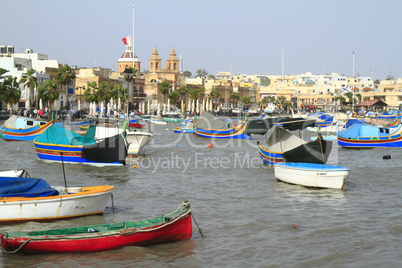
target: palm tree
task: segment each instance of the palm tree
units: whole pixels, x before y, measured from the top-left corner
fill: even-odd
[[[281,96],[276,100],[276,102],[280,109],[284,109],[288,103],[285,101],[287,101],[286,98],[287,97]]]
[[[97,83],[94,81],[87,83],[87,89],[85,90],[84,95],[85,101],[90,102],[88,103],[96,102],[97,104],[98,100],[98,90]]]
[[[341,105],[344,101],[345,103],[345,98],[342,96],[335,96],[337,97],[333,97],[332,99],[335,103],[335,108],[336,112],[338,111],[337,107],[338,105],[338,101],[339,101]]]
[[[2,75],[10,71],[2,68],[0,68],[0,78],[2,78]]]
[[[213,102],[213,106],[216,106],[214,107],[213,108],[213,109],[216,108],[217,102],[218,99],[219,101],[220,95],[221,95],[219,91],[215,89],[212,89],[209,96],[210,96],[210,98]]]
[[[70,67],[66,64],[65,64],[59,68],[58,69],[56,74],[56,78],[58,82],[61,86],[62,87],[63,85],[67,86],[71,83],[70,82],[74,81],[75,77],[76,77],[74,73]],[[68,95],[69,93],[67,88],[66,95],[67,104],[66,106],[68,110],[70,106],[70,104],[68,100]]]
[[[234,105],[236,105],[238,102],[240,98],[240,97],[238,92],[233,92],[230,97],[230,100],[232,100]]]
[[[178,91],[174,91],[170,93],[168,97],[169,98],[171,103],[176,106],[176,104],[180,101],[181,95]]]
[[[10,117],[12,114],[12,105],[17,104],[20,99],[21,95],[21,91],[19,85],[20,85],[18,81],[17,82],[17,77],[9,76],[7,76],[0,86],[0,99],[7,103],[7,108],[10,109]]]
[[[158,89],[159,93],[163,95],[164,99],[164,104],[166,101],[166,95],[170,93],[169,92],[172,87],[169,82],[165,81],[162,81]]]
[[[125,103],[127,99],[127,89],[118,84],[117,83],[114,87],[113,92],[112,94],[114,99],[118,102],[119,98],[121,103]],[[121,107],[117,107],[119,108],[117,110],[119,111]]]
[[[48,80],[42,85],[38,87],[38,99],[41,99],[48,103],[47,104],[48,108],[49,109],[48,114],[51,112],[51,108],[56,100],[58,99],[60,94],[58,90],[57,83],[54,79],[49,79],[51,80]]]
[[[36,71],[34,69],[30,69],[25,73],[23,73],[21,78],[19,82],[24,84],[23,86],[29,90],[29,108],[31,109],[35,108],[35,97],[34,90],[38,85],[38,80],[35,75]]]
[[[244,96],[239,99],[239,100],[243,105],[247,105],[251,104],[251,98],[248,96]]]
[[[352,92],[348,92],[344,94],[348,99],[350,103],[351,102],[352,104],[352,100],[354,103],[354,94]]]
[[[355,96],[357,97],[357,101],[359,104],[362,100],[362,95],[359,93],[355,94]]]

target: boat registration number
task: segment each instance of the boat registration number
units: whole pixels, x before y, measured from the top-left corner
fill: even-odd
[[[327,175],[327,173],[318,173],[316,174],[322,176],[323,175]]]

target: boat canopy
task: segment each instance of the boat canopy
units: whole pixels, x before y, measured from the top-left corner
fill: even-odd
[[[357,138],[362,136],[369,137],[384,135],[389,135],[389,130],[387,129],[377,127],[368,125],[358,124],[354,124],[345,130],[338,132],[338,136],[340,137],[349,138]],[[380,133],[379,129],[385,130],[384,133]],[[388,130],[388,133],[386,133],[386,130]]]
[[[17,115],[13,115],[10,117],[5,121],[4,122],[2,127],[5,128],[26,128],[31,127],[38,124],[42,125],[46,124],[46,121],[42,120],[38,120],[25,117],[18,117]]]
[[[277,126],[279,126],[290,131],[298,130],[302,130],[308,127],[313,127],[315,124],[315,120],[313,119],[305,120],[307,119],[293,118],[285,118],[278,120],[278,122],[274,124]]]
[[[357,119],[348,119],[345,125],[345,128],[348,128],[354,124],[367,124],[367,122],[363,120]]]
[[[70,130],[64,128],[53,124],[46,131],[36,138],[36,142],[41,143],[46,143],[66,145],[84,145],[82,146],[96,144],[96,140],[94,139],[96,128],[96,126],[90,127],[90,129],[86,132],[85,136],[83,136]]]
[[[0,177],[0,197],[42,197],[54,195],[59,195],[59,192],[51,187],[45,180],[38,178],[9,177]]]
[[[203,111],[201,115],[194,121],[194,127],[198,128],[209,129],[228,129],[228,126],[231,125],[231,122],[225,121],[220,118],[218,118],[212,114],[206,111]]]
[[[321,114],[318,118],[318,119],[330,122],[332,122],[334,118],[334,116],[327,114],[323,114],[322,116]]]

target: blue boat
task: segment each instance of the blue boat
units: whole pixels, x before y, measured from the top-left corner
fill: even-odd
[[[228,139],[248,139],[252,137],[246,133],[246,123],[244,123],[239,126],[234,125],[231,121],[225,121],[220,118],[215,117],[215,116],[208,112],[204,111],[200,117],[195,120],[194,125],[194,133],[201,137],[209,138]]]
[[[309,126],[314,125],[315,120],[304,120],[301,119],[284,122],[275,123],[269,132],[268,138],[265,144],[257,143],[260,156],[264,163],[270,165],[275,165],[284,162],[295,162],[322,163],[326,162],[332,147],[332,142],[325,140],[320,136],[316,140],[308,142],[291,132],[296,130],[301,131]]]
[[[0,137],[7,141],[32,141],[41,134],[49,127],[54,124],[54,121],[52,120],[48,122],[41,120],[34,119],[13,115],[4,122],[3,126],[0,127]],[[58,123],[56,124],[60,125],[63,123]]]
[[[402,147],[402,124],[399,124],[396,128],[395,126],[389,127],[381,127],[362,124],[354,124],[345,130],[338,132],[337,137],[338,141],[338,145],[347,148],[354,148],[361,149],[365,148],[384,147]]]
[[[96,126],[91,127],[86,133],[85,136],[80,135],[74,132],[56,125],[52,125],[43,133],[34,140],[34,146],[39,159],[45,162],[51,162],[78,163],[97,166],[121,166],[125,165],[125,160],[127,153],[127,146],[125,138],[125,133],[118,134],[100,141],[95,139]]]

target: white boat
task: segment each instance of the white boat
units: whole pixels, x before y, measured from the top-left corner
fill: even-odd
[[[48,184],[43,179],[33,178],[9,177],[0,177],[0,223],[6,223],[30,221],[45,221],[70,218],[84,216],[88,215],[103,214],[108,201],[111,197],[114,186],[107,185],[86,187],[65,187],[59,186],[53,187]]]
[[[127,156],[134,157],[145,153],[146,148],[149,143],[153,138],[153,133],[144,130],[136,131],[126,130],[126,140],[128,145],[127,152]],[[123,132],[123,127],[96,126],[96,130],[95,139],[101,140],[105,138],[113,136]]]
[[[127,134],[126,139],[128,143],[127,155],[131,157],[140,155],[144,155],[146,150],[147,145],[150,143],[153,138],[153,133],[145,131],[126,131]]]
[[[345,183],[350,171],[349,169],[344,167],[332,165],[323,164],[307,163],[299,163],[289,162],[287,163],[279,163],[274,166],[275,177],[279,180],[287,183],[300,185],[308,187],[325,188],[342,189],[346,189]]]
[[[159,119],[151,118],[150,117],[149,122],[150,122],[154,124],[165,125],[167,124],[167,122]]]
[[[28,172],[26,170],[22,169],[14,169],[16,170],[0,171],[0,177],[29,177]]]

